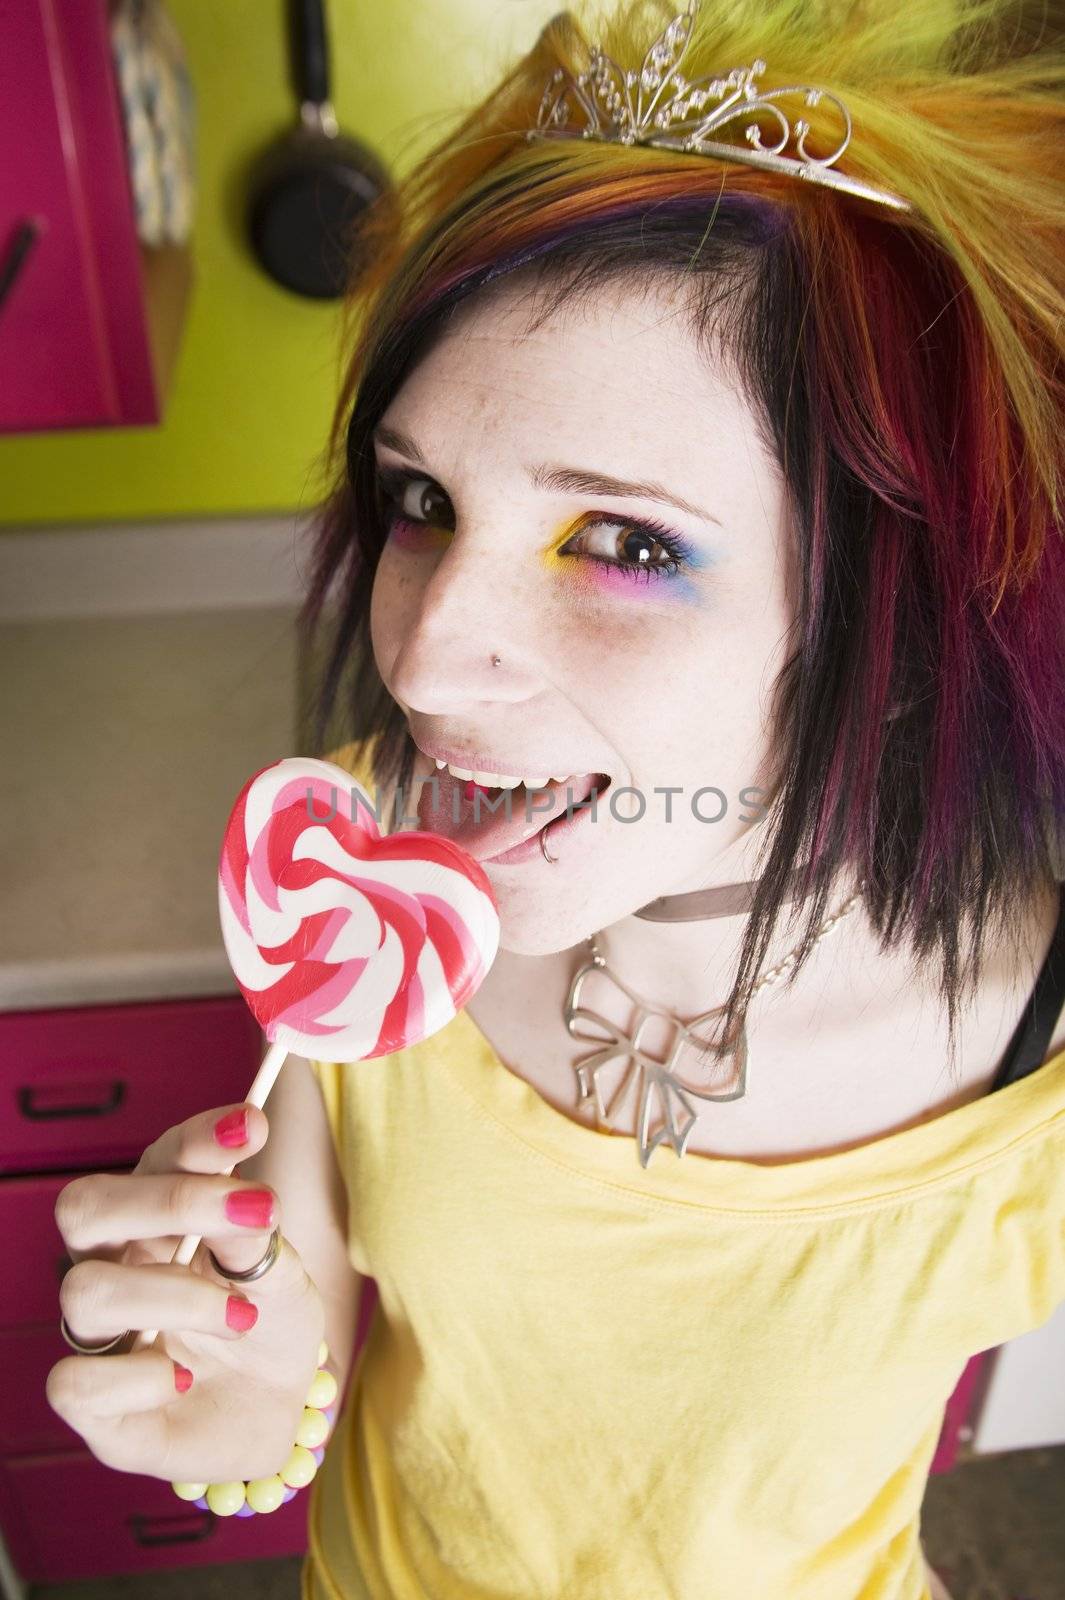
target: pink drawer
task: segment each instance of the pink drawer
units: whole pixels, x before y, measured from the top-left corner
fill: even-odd
[[[60,1418],[48,1403],[44,1386],[48,1373],[57,1362],[71,1353],[58,1331],[58,1300],[55,1315],[49,1323],[0,1331],[0,1457],[59,1451],[86,1450],[84,1439]]]
[[[244,1098],[265,1052],[261,1031],[240,995],[201,999],[0,1013],[0,1173],[135,1164],[144,1148],[169,1126],[198,1111]]]
[[[13,1292],[0,1296],[0,1329],[20,1327],[35,1323],[59,1323],[59,1285],[71,1265],[55,1222],[54,1212],[57,1193],[78,1174],[66,1172],[39,1177],[11,1178],[0,1181],[0,1281],[12,1286]]]
[[[29,1583],[60,1583],[82,1578],[301,1554],[307,1546],[306,1518],[311,1490],[305,1488],[274,1514],[244,1518],[221,1518],[177,1499],[168,1483],[159,1479],[117,1472],[100,1464],[87,1450],[51,1455],[24,1456],[0,1461],[0,1520],[11,1557],[21,1576]]]

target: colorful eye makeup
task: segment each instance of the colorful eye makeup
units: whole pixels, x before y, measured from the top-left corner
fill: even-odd
[[[545,554],[545,566],[602,593],[628,595],[650,588],[656,599],[700,599],[698,588],[686,575],[707,565],[707,558],[680,534],[651,518],[619,516],[613,513],[591,512],[567,526]]]
[[[547,569],[594,592],[632,597],[640,591],[654,590],[655,597],[696,601],[703,597],[687,574],[705,567],[711,558],[673,530],[648,517],[626,517],[596,510],[568,523],[552,541],[542,558]],[[454,529],[454,512],[444,491],[428,476],[404,468],[378,468],[377,490],[382,522],[390,544],[412,553],[428,553],[446,548]]]

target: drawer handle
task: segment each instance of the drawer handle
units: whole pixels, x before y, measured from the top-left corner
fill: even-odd
[[[116,1110],[125,1100],[125,1082],[119,1079],[112,1082],[106,1101],[62,1106],[47,1106],[35,1103],[36,1096],[43,1092],[40,1086],[21,1086],[18,1091],[18,1103],[21,1114],[28,1120],[38,1121],[107,1115]]]
[[[196,1508],[194,1517],[189,1513],[149,1516],[136,1513],[126,1519],[137,1543],[144,1547],[200,1542],[212,1536],[216,1519],[212,1512]],[[189,1526],[190,1521],[197,1525]]]
[[[6,301],[22,271],[28,257],[47,226],[43,218],[34,216],[24,219],[17,228],[0,265],[0,308]]]

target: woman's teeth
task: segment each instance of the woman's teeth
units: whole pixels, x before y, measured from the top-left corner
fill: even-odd
[[[472,781],[483,787],[512,789],[524,784],[528,790],[545,788],[550,782],[566,782],[570,774],[554,776],[517,775],[465,770],[436,758],[435,765],[438,770],[445,768],[456,778],[463,781]]]

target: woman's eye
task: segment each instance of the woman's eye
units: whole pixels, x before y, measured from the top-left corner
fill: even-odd
[[[610,567],[636,579],[675,575],[685,563],[686,547],[681,539],[664,528],[638,522],[622,522],[600,518],[587,524],[574,535],[558,553],[562,555],[571,553],[571,546],[577,541],[578,552],[604,566]]]
[[[380,482],[388,513],[393,519],[427,524],[437,528],[453,528],[453,512],[447,496],[431,479],[409,476],[397,478],[382,473]]]

